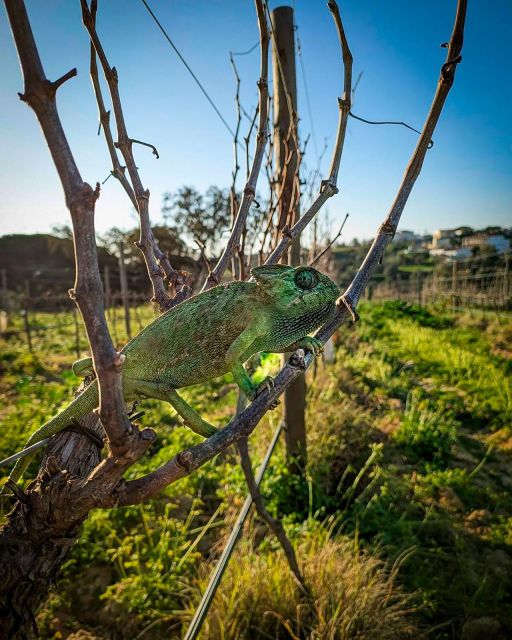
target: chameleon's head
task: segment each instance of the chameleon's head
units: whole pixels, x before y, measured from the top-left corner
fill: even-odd
[[[340,294],[340,289],[331,279],[314,268],[306,266],[293,267],[286,265],[273,265],[253,268],[251,272],[255,279],[259,289],[266,298],[271,298],[274,305],[282,309],[297,310],[298,314],[324,308],[328,305],[333,305]]]

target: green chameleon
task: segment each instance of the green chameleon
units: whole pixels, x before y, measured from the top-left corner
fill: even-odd
[[[278,353],[294,351],[299,348],[308,349],[317,354],[323,348],[319,341],[307,335],[325,322],[334,313],[336,300],[340,292],[338,286],[326,276],[311,267],[292,267],[284,265],[255,267],[251,272],[256,281],[223,284],[192,297],[160,316],[126,344],[121,353],[125,355],[122,378],[124,399],[128,402],[144,397],[168,401],[193,431],[205,437],[211,436],[217,429],[201,418],[177,393],[176,389],[201,383],[229,372],[248,399],[253,400],[261,390],[252,383],[243,365],[253,355],[261,351]],[[35,432],[27,442],[27,447],[59,432],[97,407],[99,400],[97,381],[93,381],[73,402]],[[73,370],[78,376],[92,374],[92,358],[85,358],[74,363]],[[17,462],[10,477],[15,482],[21,477],[34,454],[29,454]]]

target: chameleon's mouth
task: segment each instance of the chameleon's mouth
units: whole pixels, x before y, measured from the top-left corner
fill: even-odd
[[[318,291],[313,290],[311,291],[303,291],[299,294],[295,296],[291,302],[286,306],[289,308],[298,305],[304,305],[309,307],[316,306],[320,303],[324,303],[329,301],[329,297],[325,296],[325,293]],[[332,299],[336,299],[337,295]]]

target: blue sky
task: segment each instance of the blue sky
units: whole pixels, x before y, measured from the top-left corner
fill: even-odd
[[[480,227],[491,224],[512,225],[512,144],[509,127],[512,114],[512,61],[509,48],[512,2],[473,0],[469,5],[462,62],[422,172],[406,207],[401,227],[421,231],[464,224]],[[153,222],[160,220],[161,194],[187,184],[204,191],[209,185],[230,186],[232,166],[232,139],[157,28],[139,0],[99,0],[98,29],[111,63],[117,67],[129,135],[157,145],[161,158],[157,161],[146,147],[134,148],[144,186],[152,192],[150,205]],[[456,1],[449,0],[350,0],[339,3],[354,58],[354,79],[362,72],[353,107],[355,113],[372,120],[401,120],[421,129],[432,98],[445,52],[439,45],[450,37]],[[22,86],[21,73],[4,12],[0,16],[0,126],[2,143],[1,166],[0,234],[46,232],[54,225],[70,223],[60,184],[33,112],[16,97]],[[97,136],[97,112],[88,74],[88,37],[82,26],[78,0],[28,0],[27,7],[47,76],[53,80],[75,65],[79,75],[59,89],[58,104],[64,126],[83,178],[91,183],[104,180],[111,169],[103,138]],[[234,83],[228,55],[230,50],[243,52],[259,40],[253,2],[237,0],[152,0],[151,6],[230,124],[234,126]],[[391,204],[417,136],[402,127],[369,126],[350,119],[339,179],[340,194],[328,203],[328,214],[333,228],[350,212],[345,239],[371,237]],[[331,145],[322,166],[326,173],[337,124],[337,101],[342,81],[339,46],[331,16],[323,1],[295,0],[296,18],[310,95],[317,146],[321,149],[325,137]],[[132,209],[118,183],[112,178],[104,186],[97,206],[96,225],[100,232],[112,226],[129,227],[136,223]],[[237,60],[242,81],[242,103],[250,113],[257,104],[258,50]],[[297,64],[302,137],[313,130],[306,106],[303,79]],[[309,167],[317,164],[312,140],[306,158]],[[283,3],[268,2],[271,8]]]

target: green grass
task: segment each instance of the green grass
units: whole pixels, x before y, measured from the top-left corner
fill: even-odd
[[[312,590],[313,601],[304,600],[293,583],[277,543],[256,516],[252,516],[207,618],[204,638],[403,638],[428,632],[428,638],[459,638],[465,620],[487,616],[499,621],[505,637],[512,636],[512,476],[511,387],[512,317],[466,312],[457,316],[440,310],[395,302],[361,307],[361,323],[341,328],[336,337],[336,363],[318,366],[308,377],[308,469],[304,480],[289,473],[282,444],[276,450],[262,488],[269,510],[284,521]],[[143,506],[92,512],[66,563],[61,580],[38,616],[41,638],[64,638],[74,631],[86,630],[102,638],[181,638],[215,562],[247,492],[235,453],[231,449]],[[75,337],[69,314],[39,314],[32,320],[40,328],[33,337],[34,353],[28,353],[18,318],[10,335],[0,339],[0,457],[19,449],[31,432],[69,400],[78,381],[68,369],[76,356]],[[147,400],[142,425],[154,427],[159,437],[147,456],[128,471],[129,478],[149,472],[200,438],[183,427],[168,404]],[[188,399],[210,422],[225,425],[236,405],[236,390],[229,376],[185,391]],[[262,420],[250,442],[255,464],[260,461],[280,416],[276,410]],[[274,370],[279,358],[266,356],[256,374],[260,379]],[[115,329],[119,346],[125,338],[119,317]],[[138,310],[142,325],[152,318],[148,308]],[[26,481],[38,470],[34,462]],[[85,337],[81,335],[81,350],[85,356]]]
[[[403,265],[398,267],[398,271],[405,273],[415,273],[419,272],[424,273],[431,273],[434,269],[434,265],[420,264],[418,265]]]
[[[497,560],[502,552],[510,559],[510,529],[512,470],[510,465],[511,417],[511,361],[495,355],[495,344],[488,339],[505,320],[489,314],[476,320],[476,313],[456,317],[404,303],[388,303],[361,309],[362,322],[354,329],[340,332],[337,356],[338,379],[353,403],[365,412],[369,425],[368,436],[382,443],[382,455],[372,466],[344,509],[343,531],[355,533],[370,546],[381,545],[386,555],[392,557],[410,548],[414,550],[401,573],[404,585],[420,594],[424,617],[430,626],[445,624],[435,637],[458,637],[456,629],[467,617],[494,616],[509,630],[512,621],[508,605],[512,592],[512,583]],[[345,481],[345,486],[350,485],[362,463],[363,455]],[[350,413],[358,413],[354,405]]]

